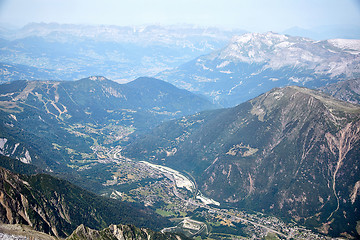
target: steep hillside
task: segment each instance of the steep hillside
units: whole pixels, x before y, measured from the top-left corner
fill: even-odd
[[[337,39],[322,41],[315,41],[307,38],[295,37],[268,32],[263,34],[249,33],[234,37],[225,48],[197,58],[172,70],[165,71],[156,77],[168,81],[179,87],[206,95],[224,106],[234,106],[259,95],[275,87],[280,87],[290,85],[295,85],[309,87],[318,87],[344,79],[351,79],[359,76],[360,72],[358,67],[360,63],[360,40],[349,40]]]
[[[247,102],[232,108],[205,112],[166,123],[153,130],[151,134],[140,138],[125,149],[124,155],[136,159],[149,159],[153,162],[170,166],[189,173],[195,178],[200,190],[207,195],[226,205],[252,209],[281,216],[289,220],[294,220],[326,234],[337,236],[344,234],[359,236],[356,227],[360,217],[359,180],[359,172],[360,132],[360,107],[340,101],[319,92],[299,87],[286,87],[281,89],[275,89]]]
[[[141,227],[148,227],[154,229],[160,229],[170,223],[158,215],[145,208],[111,199],[103,198],[75,186],[64,180],[57,179],[45,174],[28,176],[15,174],[0,167],[0,219],[2,223],[13,224],[25,224],[31,226],[36,230],[60,237],[64,237],[70,235],[80,223],[95,229],[101,229],[112,224],[135,224]]]
[[[328,85],[320,88],[320,90],[333,96],[341,100],[357,104],[360,104],[360,79],[353,79],[351,80],[341,81],[337,83],[331,84]]]
[[[210,102],[185,90],[181,90],[165,82],[150,78],[140,78],[127,84],[119,84],[102,77],[91,77],[75,81],[68,82],[46,81],[17,81],[1,85],[0,90],[0,154],[18,159],[25,163],[32,163],[44,169],[67,171],[67,167],[78,166],[77,161],[83,164],[85,159],[95,161],[102,158],[105,153],[104,147],[112,147],[120,145],[126,142],[128,136],[136,131],[144,131],[157,125],[163,121],[194,113],[206,109],[215,108]]]

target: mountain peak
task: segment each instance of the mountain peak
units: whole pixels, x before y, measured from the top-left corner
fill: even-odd
[[[94,81],[100,81],[109,80],[103,76],[91,76],[87,79]]]
[[[289,37],[284,35],[269,31],[270,32],[262,33],[248,33],[238,36],[233,37],[231,41],[232,44],[236,44],[240,45],[244,44],[257,42],[261,42],[267,45],[272,45],[276,42],[286,41]]]
[[[342,101],[321,92],[317,90],[313,90],[308,88],[296,86],[289,86],[281,88],[276,88],[264,94],[267,102],[273,99],[272,106],[276,105],[275,101],[278,101],[284,97],[286,97],[288,103],[293,102],[298,106],[302,105],[301,103],[307,104],[309,105],[313,105],[315,101],[319,102],[323,105],[333,114],[340,111],[344,113],[356,113],[354,112],[360,113],[360,107],[357,105]],[[252,100],[253,101],[258,99],[262,97],[261,96]],[[265,102],[262,99],[261,102]]]
[[[108,82],[112,82],[114,81],[110,80],[103,76],[88,76],[90,77],[79,79],[80,80],[75,80],[75,82],[94,82],[101,83]]]

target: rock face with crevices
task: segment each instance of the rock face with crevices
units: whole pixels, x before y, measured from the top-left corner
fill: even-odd
[[[181,171],[186,171],[194,176],[201,191],[208,196],[223,204],[265,212],[304,224],[320,232],[334,236],[359,236],[356,227],[360,214],[359,180],[360,170],[360,106],[341,101],[317,91],[298,87],[286,87],[272,90],[260,96],[233,108],[204,112],[161,125],[150,134],[135,141],[124,150],[123,155],[139,159],[145,158],[157,163],[165,164]],[[176,152],[170,156],[165,153],[169,151]]]

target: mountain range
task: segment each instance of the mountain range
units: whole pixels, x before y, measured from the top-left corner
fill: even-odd
[[[342,80],[350,79],[358,77],[360,72],[358,67],[360,63],[360,40],[348,39],[337,39],[318,41],[300,37],[295,37],[268,32],[263,34],[255,33],[249,33],[234,37],[226,47],[195,59],[174,69],[165,71],[157,75],[158,78],[168,81],[181,88],[207,96],[215,102],[225,106],[233,106],[257,96],[275,87],[280,87],[290,85],[296,85],[314,88],[319,87]]]
[[[181,239],[185,237],[164,232],[179,232],[196,238],[272,237],[315,236],[359,238],[360,234],[360,174],[359,170],[360,134],[359,80],[360,74],[360,40],[350,39],[317,40],[274,33],[248,33],[190,26],[149,26],[139,27],[93,26],[54,24],[31,24],[19,30],[11,31],[0,30],[0,82],[7,82],[0,85],[0,219],[2,223],[26,224],[37,230],[68,239]],[[146,77],[135,78],[142,75],[156,75],[158,79]],[[106,79],[107,75],[118,82]]]
[[[18,159],[26,163],[32,163],[44,169],[50,170],[61,169],[66,172],[66,166],[77,159],[96,159],[95,152],[99,152],[99,146],[115,146],[127,141],[127,137],[135,131],[144,131],[155,126],[163,121],[195,113],[202,110],[216,107],[203,97],[197,96],[185,90],[180,90],[168,83],[156,79],[146,78],[141,78],[126,84],[119,84],[102,77],[91,77],[75,81],[15,81],[1,85],[0,92],[0,115],[1,123],[0,148],[1,154]]]
[[[279,216],[305,225],[320,232],[334,236],[360,236],[356,229],[360,214],[359,183],[359,167],[360,135],[360,106],[340,101],[318,91],[292,86],[283,88],[276,88],[251,100],[232,108],[207,111],[165,123],[156,128],[148,135],[142,136],[124,148],[123,154],[129,158],[150,160],[154,163],[169,166],[192,175],[201,191],[206,195],[227,206],[249,209]]]
[[[119,84],[102,77],[91,77],[75,81],[15,81],[1,85],[1,154],[22,161],[14,162],[4,156],[0,163],[12,171],[31,175],[17,175],[2,169],[4,186],[10,182],[11,189],[4,196],[3,206],[16,206],[11,210],[3,210],[3,223],[32,223],[39,230],[54,234],[68,236],[74,228],[84,222],[82,213],[70,218],[76,220],[69,222],[62,207],[75,209],[81,205],[83,209],[99,207],[93,218],[87,218],[86,226],[98,230],[115,223],[113,219],[101,220],[109,216],[110,202],[94,195],[82,195],[84,190],[74,186],[74,190],[63,190],[61,186],[72,189],[74,185],[43,173],[65,177],[82,186],[100,193],[112,177],[106,168],[118,164],[118,170],[129,165],[129,158],[139,161],[144,160],[174,168],[189,175],[204,196],[211,197],[224,207],[253,210],[280,217],[330,236],[359,236],[356,230],[359,213],[359,182],[358,157],[360,142],[360,106],[338,100],[321,92],[300,87],[276,88],[258,97],[232,108],[217,109],[208,101],[187,91],[178,89],[168,83],[153,78],[141,78],[127,84]],[[37,213],[32,221],[20,214],[25,208],[38,210],[41,204],[47,217]],[[120,147],[121,155],[127,162],[118,162],[106,153]],[[28,205],[21,201],[21,197],[13,197],[18,193],[26,197]],[[95,205],[85,206],[87,199],[94,199]],[[44,224],[42,219],[55,219],[51,224]],[[138,221],[130,218],[125,223],[134,223],[139,226]],[[46,209],[56,209],[54,218]],[[37,192],[27,192],[29,184]],[[68,200],[65,196],[58,198],[60,194],[71,194]],[[154,178],[143,181],[161,181]],[[33,199],[44,199],[37,202]]]
[[[110,26],[106,25],[100,26],[46,23],[32,23],[20,29],[11,31],[0,31],[1,41],[0,63],[2,63],[0,81],[17,80],[74,80],[94,75],[105,76],[113,80],[126,81],[132,80],[142,76],[152,76],[159,72],[179,65],[196,57],[221,47],[235,34],[243,34],[244,30],[235,30],[227,31],[215,28],[203,28],[189,25],[167,26],[146,26],[140,27],[122,26]]]
[[[296,26],[288,29],[287,29],[281,33],[283,34],[287,34],[287,35],[304,37],[309,38],[316,40],[337,39],[360,39],[360,30],[359,26],[353,25],[336,25],[334,26],[321,26],[313,28],[307,29],[299,27]]]

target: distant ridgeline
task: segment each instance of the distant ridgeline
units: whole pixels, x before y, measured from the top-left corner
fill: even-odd
[[[125,156],[135,159],[152,159],[152,163],[163,164],[189,173],[195,178],[201,192],[225,205],[254,210],[276,215],[305,225],[319,232],[332,236],[348,236],[359,237],[360,203],[359,191],[360,181],[360,157],[360,106],[341,101],[317,91],[298,87],[287,87],[279,89],[274,89],[251,100],[232,108],[209,111],[167,122],[154,129],[151,133],[137,138],[122,151]]]
[[[228,31],[215,28],[204,28],[187,25],[171,26],[159,26],[155,25],[142,27],[126,26],[83,26],[85,25],[32,23],[16,31],[6,31],[0,28],[0,34],[2,38],[0,42],[0,82],[31,79],[38,80],[74,80],[93,75],[103,75],[115,80],[132,79],[142,76],[153,76],[163,70],[175,67],[194,58],[219,48],[226,44],[232,36],[242,34],[243,30],[233,30]]]
[[[338,81],[356,78],[360,77],[360,40],[348,39],[337,39],[318,41],[300,37],[296,37],[269,32],[264,34],[250,33],[234,37],[226,47],[206,55],[201,56],[174,69],[167,70],[157,75],[158,78],[168,81],[179,87],[210,97],[215,102],[227,107],[234,106],[268,91],[275,87],[281,87],[291,85],[303,86],[313,88],[321,87]]]

